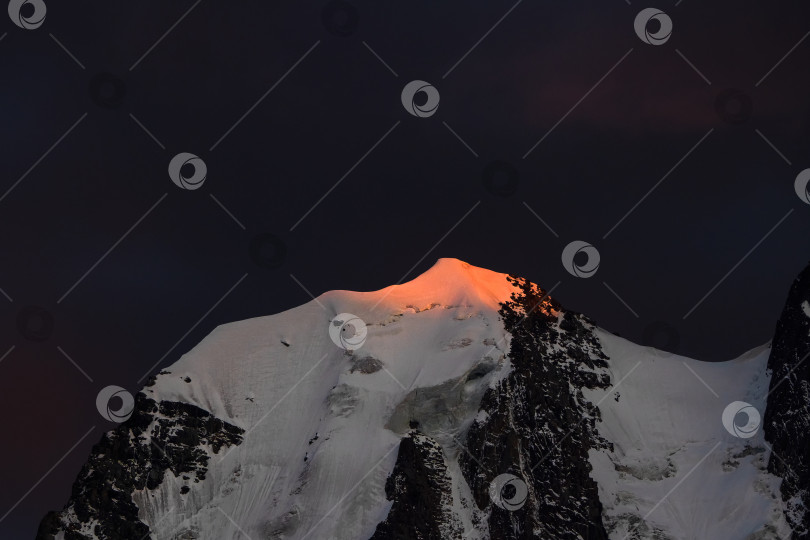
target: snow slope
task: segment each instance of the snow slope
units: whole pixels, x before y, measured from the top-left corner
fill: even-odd
[[[505,334],[497,319],[498,302],[508,296],[512,290],[504,275],[443,258],[429,271],[410,282],[373,292],[332,291],[305,305],[280,314],[222,325],[157,378],[157,383],[145,392],[154,399],[188,402],[246,430],[244,443],[212,458],[210,473],[202,483],[165,481],[155,497],[145,493],[135,498],[143,518],[157,538],[171,538],[185,530],[198,530],[204,538],[235,539],[245,534],[253,538],[368,538],[390,509],[382,488],[395,462],[399,435],[385,427],[393,411],[412,389],[434,386],[467,373],[486,356],[501,357],[505,348]],[[347,311],[365,320],[368,330],[367,342],[351,356],[332,342],[327,329],[332,318]],[[372,373],[352,372],[353,358],[376,357],[384,368]],[[182,484],[192,487],[187,495],[179,494]]]
[[[745,401],[763,413],[770,379],[765,369],[770,350],[766,345],[753,350],[734,360],[721,363],[702,362],[640,346],[601,330],[599,338],[608,357],[615,389],[609,396],[593,394],[588,396],[602,411],[601,434],[614,443],[614,453],[590,453],[604,508],[603,520],[612,538],[651,538],[654,530],[662,531],[669,538],[682,540],[723,539],[788,538],[789,528],[784,519],[778,479],[766,471],[771,449],[760,430],[750,439],[735,438],[723,426],[721,419],[725,406],[734,401]]]

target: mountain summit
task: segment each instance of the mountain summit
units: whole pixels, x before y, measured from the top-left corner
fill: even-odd
[[[810,372],[799,368],[810,345],[809,269],[793,286],[772,350],[766,345],[725,363],[705,363],[634,344],[599,328],[587,316],[567,311],[536,284],[452,259],[442,259],[413,281],[372,292],[332,291],[288,312],[222,325],[136,393],[134,414],[95,445],[64,508],[42,519],[38,540],[133,539],[494,539],[704,539],[753,540],[805,538],[810,524],[807,509],[810,475],[807,462]]]

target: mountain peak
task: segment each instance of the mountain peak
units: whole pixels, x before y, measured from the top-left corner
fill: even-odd
[[[377,291],[361,294],[378,296],[376,302],[387,307],[399,307],[406,303],[419,307],[423,307],[414,303],[423,303],[427,306],[433,303],[447,306],[472,305],[491,308],[497,310],[501,302],[508,299],[513,289],[512,285],[506,280],[506,274],[475,266],[455,258],[439,258],[431,268],[410,281],[386,287]]]

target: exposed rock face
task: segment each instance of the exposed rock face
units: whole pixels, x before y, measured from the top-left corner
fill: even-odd
[[[793,282],[783,313],[778,321],[768,365],[772,375],[764,423],[765,436],[774,449],[768,465],[768,471],[783,479],[781,486],[782,497],[786,504],[786,516],[794,531],[793,539],[810,539],[810,360],[810,277],[810,265]]]
[[[62,511],[49,513],[40,524],[37,540],[53,540],[59,531],[63,531],[65,540],[85,540],[95,538],[111,540],[126,540],[141,539],[149,535],[149,527],[138,518],[139,509],[133,501],[133,492],[141,490],[154,490],[161,484],[167,471],[182,479],[181,493],[189,492],[188,484],[204,479],[211,453],[217,453],[222,447],[240,444],[242,429],[217,419],[202,409],[190,404],[166,401],[156,402],[140,392],[135,399],[135,410],[130,418],[112,431],[105,433],[100,442],[94,446],[88,461],[83,467],[73,487],[70,500]]]
[[[517,288],[511,300],[503,304],[500,314],[511,337],[509,357],[512,370],[484,393],[476,420],[469,430],[458,458],[464,480],[470,487],[477,511],[475,526],[481,538],[505,539],[607,540],[596,483],[590,476],[589,448],[610,448],[609,443],[597,434],[595,424],[599,417],[599,410],[584,398],[581,388],[608,388],[610,384],[605,354],[593,332],[594,324],[582,315],[566,312],[541,289],[523,279],[509,278]],[[387,519],[378,526],[374,539],[442,539],[462,537],[449,514],[440,512],[452,499],[441,447],[433,440],[417,432],[403,438],[395,468],[386,485],[387,498],[394,501]],[[527,496],[521,507],[511,512],[492,501],[490,489],[495,478],[504,473],[512,474],[526,484]],[[508,500],[516,495],[514,491],[499,494]]]
[[[481,404],[482,414],[469,431],[466,442],[468,452],[460,456],[460,465],[479,509],[488,513],[487,527],[490,539],[524,539],[537,538],[606,540],[596,482],[590,477],[589,448],[610,447],[596,432],[595,423],[599,418],[599,411],[582,396],[581,388],[608,388],[610,384],[605,356],[593,332],[594,325],[584,316],[566,312],[542,290],[522,279],[509,278],[519,289],[500,311],[505,327],[512,335],[509,357],[513,368],[510,374],[487,392]],[[524,506],[512,512],[492,503],[489,484],[496,476],[505,473],[513,474],[527,484],[528,494]]]
[[[462,537],[461,528],[455,521],[449,509],[452,505],[451,481],[448,475],[441,446],[435,441],[415,430],[401,440],[396,466],[386,482],[386,498],[395,502],[385,520],[378,525],[371,540],[405,539],[412,540],[443,540]]]

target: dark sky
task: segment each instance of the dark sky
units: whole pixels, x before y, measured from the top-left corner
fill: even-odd
[[[0,20],[0,101],[2,109],[0,184],[0,356],[0,402],[4,423],[0,454],[0,538],[32,538],[44,512],[61,507],[90,448],[111,425],[98,415],[94,400],[101,387],[116,384],[135,392],[153,364],[169,365],[219,324],[279,312],[310,300],[291,275],[315,295],[331,289],[373,290],[416,276],[441,256],[527,277],[553,293],[567,308],[588,314],[602,326],[635,341],[711,361],[731,358],[769,340],[792,279],[810,260],[810,207],[794,193],[794,178],[810,165],[810,39],[810,4],[796,0],[783,2],[666,0],[656,5],[673,20],[673,36],[661,46],[646,44],[634,33],[633,18],[646,6],[625,0],[573,1],[368,2],[58,2],[47,0],[47,19],[37,30],[21,30],[8,17]],[[202,158],[209,172],[202,188],[190,192],[174,186],[167,172],[170,160],[183,151]],[[411,116],[401,104],[400,91],[412,80],[428,81],[440,92],[440,106],[430,118]],[[576,239],[597,247],[602,265],[590,279],[572,277],[561,264],[562,249]],[[319,199],[342,178],[336,188],[307,214]]]

